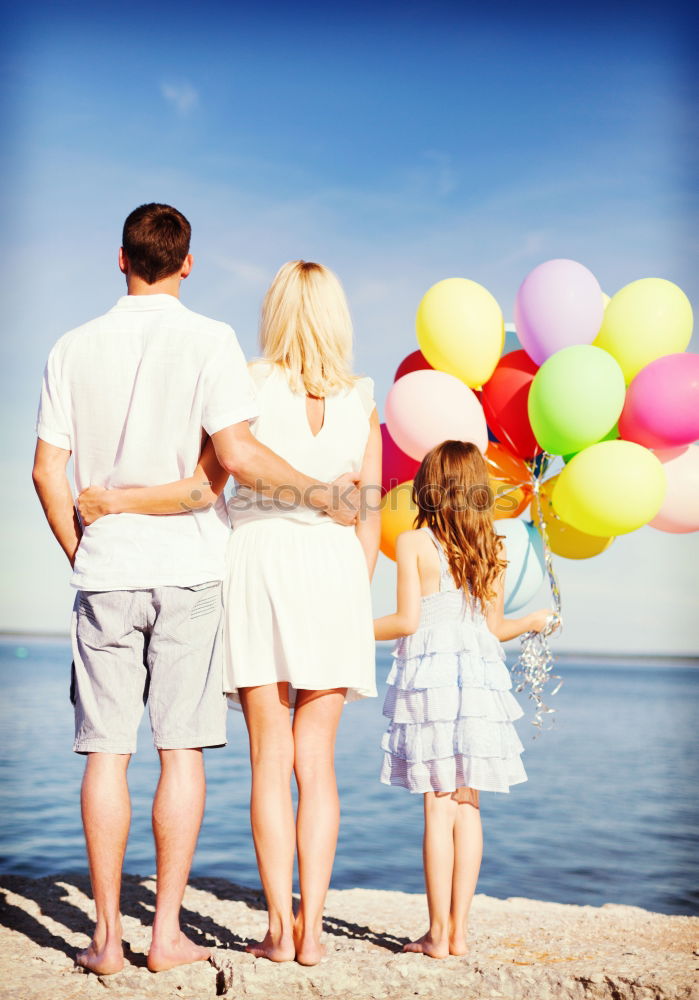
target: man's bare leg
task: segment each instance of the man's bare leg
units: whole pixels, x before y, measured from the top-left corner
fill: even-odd
[[[127,778],[130,754],[89,753],[87,759],[81,791],[81,806],[92,888],[96,909],[96,925],[92,941],[87,948],[76,955],[77,964],[98,974],[106,975],[118,972],[123,968],[124,960],[121,935],[120,896],[122,869],[130,822],[131,812]]]
[[[203,754],[200,749],[183,749],[179,750],[160,750],[161,774],[153,805],[153,829],[156,847],[157,877],[156,908],[151,947],[146,961],[151,972],[163,971],[176,966],[206,960],[210,957],[210,950],[195,944],[182,933],[179,922],[180,910],[203,815],[205,800],[205,780]]]

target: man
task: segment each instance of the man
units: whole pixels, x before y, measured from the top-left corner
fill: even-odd
[[[255,392],[232,328],[187,310],[179,301],[180,282],[191,272],[190,224],[180,212],[168,205],[150,204],[137,208],[125,221],[119,263],[129,291],[108,313],[64,335],[50,352],[42,388],[33,479],[50,527],[73,567],[72,583],[77,589],[72,622],[76,735],[73,749],[87,758],[80,800],[97,918],[92,944],[77,956],[77,963],[99,974],[115,973],[123,967],[120,913],[121,874],[130,820],[127,770],[146,699],[162,772],[152,807],[157,864],[157,897],[148,967],[154,972],[210,957],[207,949],[195,945],[180,931],[179,914],[204,809],[205,783],[202,748],[225,745],[226,709],[218,644],[227,520],[223,496],[211,507],[165,516],[123,514],[104,517],[82,530],[65,468],[72,454],[77,491],[91,485],[114,487],[151,485],[193,475],[206,434],[212,437],[220,465],[242,483],[270,492],[283,487],[345,524],[354,522],[358,494],[304,477],[254,438],[247,422],[257,415]]]

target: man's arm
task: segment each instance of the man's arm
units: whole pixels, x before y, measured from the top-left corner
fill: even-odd
[[[359,505],[359,492],[349,477],[342,477],[332,483],[323,483],[299,472],[273,451],[258,441],[251,432],[247,421],[242,421],[212,434],[212,440],[219,464],[240,483],[264,494],[273,496],[281,502],[302,505],[325,513],[343,525],[355,524]]]
[[[32,478],[49,526],[72,566],[81,539],[82,531],[74,503],[71,489],[66,470],[72,452],[38,439],[35,454]]]

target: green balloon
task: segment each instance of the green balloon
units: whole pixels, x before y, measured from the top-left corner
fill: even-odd
[[[543,363],[532,381],[528,402],[529,419],[537,441],[545,451],[555,455],[570,456],[593,444],[605,439],[613,430],[623,408],[625,395],[625,381],[621,367],[607,351],[591,345],[574,345],[558,351]]]

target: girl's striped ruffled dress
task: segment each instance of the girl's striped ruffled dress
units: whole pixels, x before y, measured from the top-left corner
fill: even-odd
[[[430,529],[424,526],[437,548],[440,560],[440,591],[422,598],[418,631],[397,641],[383,712],[391,721],[381,743],[384,751],[381,782],[404,787],[413,793],[452,792],[461,786],[486,791],[508,792],[510,786],[528,780],[520,756],[524,749],[512,722],[525,714],[511,692],[512,682],[502,646],[489,629],[479,603],[454,584],[444,550]]]

